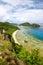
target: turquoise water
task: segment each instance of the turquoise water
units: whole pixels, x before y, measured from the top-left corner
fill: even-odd
[[[26,45],[32,47],[38,48],[39,49],[43,49],[43,28],[42,27],[38,28],[31,28],[22,26],[18,26],[20,29],[18,33],[16,34],[16,38],[21,45]]]
[[[43,28],[38,28],[32,29],[34,28],[29,28],[28,30],[28,34],[29,34],[37,38],[38,39],[43,40]]]
[[[27,34],[29,34],[34,37],[40,40],[43,40],[43,28],[39,27],[41,28],[32,28],[20,26],[19,29],[20,27],[22,33],[22,31],[26,31]]]

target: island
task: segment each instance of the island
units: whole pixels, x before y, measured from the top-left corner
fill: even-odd
[[[31,23],[26,22],[25,23],[21,23],[20,26],[26,26],[35,28],[36,27],[40,27],[40,25],[35,23],[29,24]]]

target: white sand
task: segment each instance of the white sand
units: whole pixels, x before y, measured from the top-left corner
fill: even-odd
[[[15,42],[16,43],[20,45],[16,38],[16,35],[19,30],[15,30],[17,31],[13,32],[12,36]]]
[[[30,46],[34,46],[35,48],[40,48],[40,49],[43,49],[43,41],[39,40],[29,35],[29,38],[28,39],[26,38],[28,40],[28,43],[27,44],[24,42],[24,39],[23,39],[24,37],[22,38],[21,35],[20,36],[19,35],[17,36],[18,33],[20,30],[16,30],[15,32],[13,32],[12,36],[15,42],[16,43],[20,45],[25,45],[26,44],[28,46],[30,45]],[[19,34],[20,34],[20,33]]]

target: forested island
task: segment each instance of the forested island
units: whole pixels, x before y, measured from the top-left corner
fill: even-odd
[[[35,23],[31,24],[27,22],[23,23],[21,23],[20,26],[26,26],[35,28],[36,27],[40,27],[40,25]]]
[[[27,50],[21,45],[16,44],[13,39],[12,36],[13,32],[19,29],[18,27],[13,24],[6,22],[2,22],[4,23],[0,22],[0,65],[43,65],[43,57],[39,56],[39,49],[35,49],[31,51],[33,52],[30,52]],[[26,26],[29,25],[31,24],[26,24]],[[32,25],[34,25],[33,23]],[[4,29],[4,33],[3,31]]]

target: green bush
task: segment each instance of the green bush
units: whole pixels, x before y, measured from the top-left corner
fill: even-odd
[[[27,62],[29,65],[43,65],[43,57],[40,57],[39,54],[39,49],[35,49],[31,52],[33,53],[28,52],[26,49],[19,45],[15,45],[14,49],[18,58],[23,61]]]
[[[4,36],[0,34],[0,39],[4,38],[2,37]]]
[[[0,65],[8,65],[8,62],[4,59],[2,60],[0,60]]]

